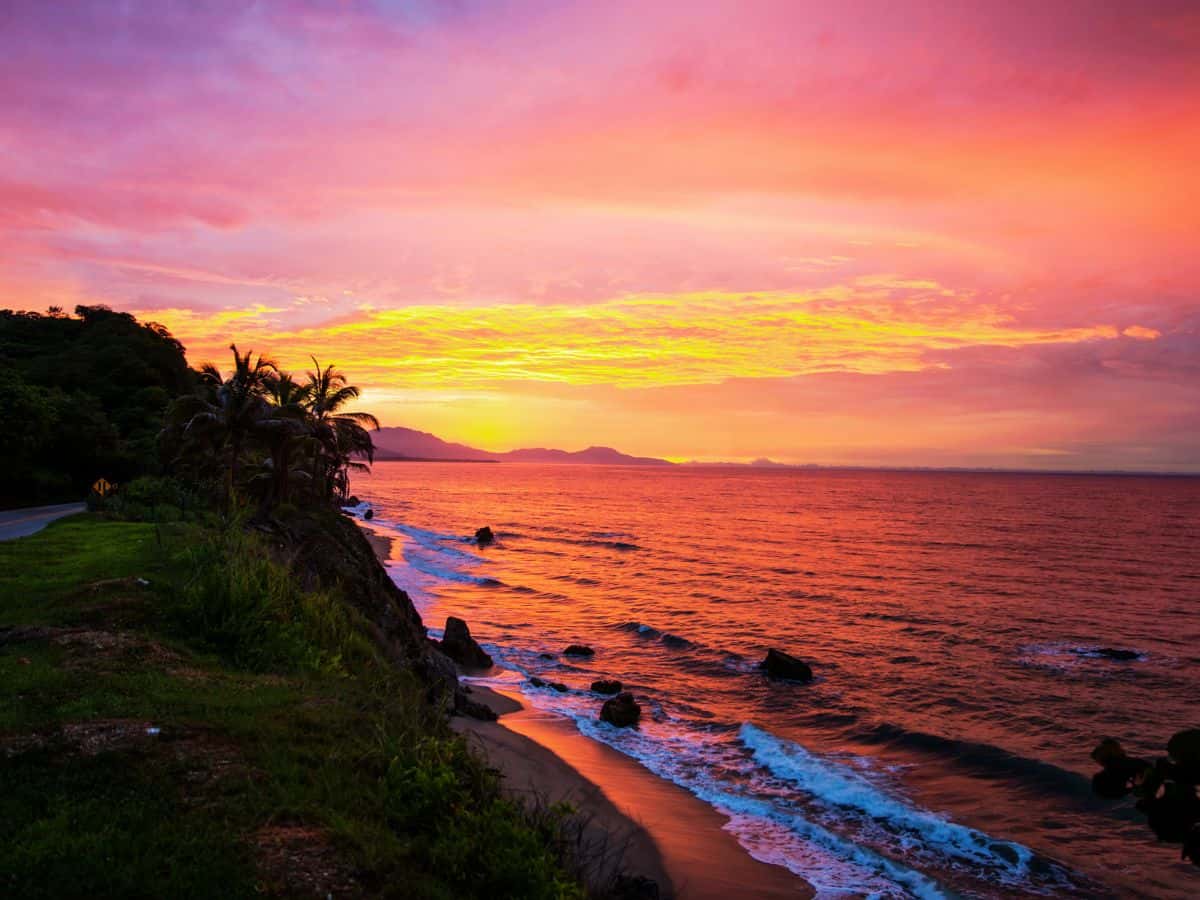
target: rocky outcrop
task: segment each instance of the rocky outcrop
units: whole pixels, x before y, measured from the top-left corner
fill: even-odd
[[[427,639],[425,626],[407,594],[396,586],[378,560],[366,536],[352,520],[340,515],[305,512],[284,518],[276,517],[254,523],[254,528],[272,543],[280,559],[288,564],[307,590],[322,589],[337,591],[363,618],[366,630],[386,660],[397,667],[412,671],[426,684],[430,701],[444,708],[485,719],[495,719],[495,713],[470,698],[459,684],[455,664]]]
[[[595,651],[589,646],[578,644],[571,644],[563,650],[563,655],[567,656],[584,657],[591,657],[595,655]]]
[[[811,681],[813,677],[812,669],[807,663],[785,652],[775,649],[769,649],[764,660],[760,663],[760,667],[769,677],[805,682]]]
[[[465,668],[472,669],[484,669],[493,666],[493,660],[472,637],[466,622],[458,617],[447,617],[443,638],[439,647],[444,654]]]
[[[621,692],[623,687],[622,683],[618,680],[614,680],[601,679],[591,683],[591,691],[602,694],[617,694]]]
[[[630,692],[622,692],[615,697],[606,701],[601,708],[600,719],[617,727],[632,727],[637,725],[640,719],[641,708]]]
[[[494,543],[495,539],[494,534],[489,526],[485,526],[476,530],[475,535],[475,539],[478,546],[482,547]]]

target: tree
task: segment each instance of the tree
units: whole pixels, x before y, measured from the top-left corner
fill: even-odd
[[[29,403],[25,393],[15,389],[8,406],[0,412],[0,431],[33,434],[28,427],[38,422],[36,452],[4,453],[5,467],[0,476],[0,506],[81,499],[98,476],[120,483],[161,470],[157,438],[169,402],[194,390],[196,375],[187,365],[182,346],[161,326],[139,322],[130,315],[99,307],[79,306],[72,317],[57,309],[45,314],[0,309],[0,369],[36,394],[40,413],[18,412],[18,402]]]
[[[332,365],[323,368],[313,356],[315,371],[307,372],[306,405],[314,436],[321,447],[313,460],[312,477],[314,488],[321,496],[344,499],[348,492],[350,471],[367,469],[354,458],[365,458],[369,465],[373,460],[374,445],[367,428],[376,430],[380,427],[377,418],[370,413],[345,410],[345,406],[360,396],[359,388],[349,384],[345,376]]]
[[[269,412],[266,398],[272,374],[278,372],[274,361],[261,355],[256,360],[251,350],[242,355],[234,344],[230,344],[234,362],[233,370],[225,377],[213,363],[205,363],[200,370],[201,391],[178,406],[175,414],[186,417],[183,436],[207,439],[209,444],[222,448],[226,458],[222,496],[223,507],[228,508],[239,480],[240,468],[247,439]]]
[[[307,475],[303,470],[294,470],[292,463],[293,455],[305,437],[311,437],[312,431],[305,405],[308,395],[307,387],[299,385],[289,373],[279,373],[267,381],[268,414],[258,422],[256,427],[268,450],[266,466],[271,485],[269,500],[275,503],[288,502],[291,474]]]

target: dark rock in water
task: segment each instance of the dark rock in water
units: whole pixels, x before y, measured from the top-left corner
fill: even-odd
[[[1106,647],[1095,650],[1096,655],[1109,659],[1121,661],[1128,661],[1140,659],[1140,654],[1135,651],[1124,649]]]
[[[605,694],[616,694],[622,691],[623,684],[618,680],[596,680],[591,685],[591,690],[598,693]]]
[[[661,895],[658,883],[652,879],[642,876],[619,875],[614,883],[611,895],[616,900],[660,900]]]
[[[487,668],[493,666],[493,660],[472,637],[464,620],[456,617],[447,617],[444,636],[441,645],[441,651],[465,668]]]
[[[555,654],[544,652],[539,654],[539,658],[549,660],[554,660],[557,658]]]
[[[636,725],[640,718],[641,708],[630,692],[622,692],[615,697],[606,701],[601,708],[600,719],[618,727],[631,727]]]
[[[1136,784],[1142,781],[1154,767],[1150,761],[1129,757],[1121,745],[1116,739],[1106,738],[1092,751],[1091,758],[1102,766],[1103,770],[1094,776],[1092,784],[1095,793],[1106,798],[1120,798],[1131,792]]]
[[[989,845],[989,849],[996,855],[1015,866],[1020,863],[1020,857],[1017,851],[1012,845],[1002,842],[996,842]]]
[[[369,521],[373,519],[374,513],[372,508],[367,508],[363,514],[363,519]]]
[[[550,682],[534,676],[529,679],[531,685],[535,687],[543,687],[550,688],[560,693],[565,693],[569,691],[568,687],[564,684],[556,682]]]
[[[361,502],[357,496],[353,495],[347,497],[344,504],[346,506],[357,506]]]
[[[812,670],[808,664],[789,654],[775,649],[769,649],[766,656],[759,666],[771,677],[806,682],[811,681],[813,677]]]
[[[490,526],[485,526],[478,529],[475,533],[475,540],[479,546],[485,546],[494,543],[495,538]]]
[[[591,647],[585,645],[573,644],[567,647],[562,653],[567,656],[589,657],[594,656],[595,652]]]

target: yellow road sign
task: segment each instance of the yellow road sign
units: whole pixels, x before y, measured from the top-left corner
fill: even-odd
[[[101,497],[105,497],[115,489],[116,485],[109,482],[101,476],[92,486],[92,491]]]

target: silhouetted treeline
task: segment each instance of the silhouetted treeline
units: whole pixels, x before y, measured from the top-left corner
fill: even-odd
[[[161,470],[158,437],[170,400],[194,390],[197,375],[187,366],[182,345],[160,325],[138,322],[133,316],[100,306],[77,306],[73,317],[54,310],[48,314],[0,310],[0,507],[81,499],[95,479],[102,476],[118,483]]]

